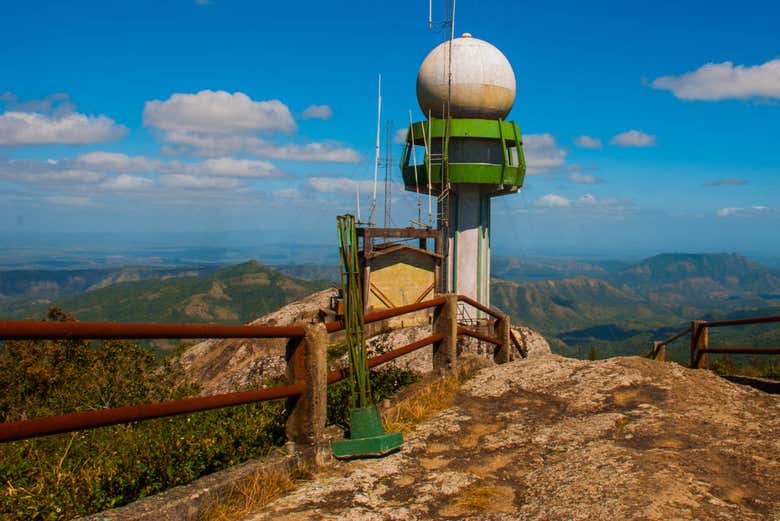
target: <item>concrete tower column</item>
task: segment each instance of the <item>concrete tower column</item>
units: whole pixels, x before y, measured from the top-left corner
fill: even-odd
[[[486,188],[477,184],[460,184],[453,186],[449,199],[449,220],[447,229],[446,254],[447,262],[445,277],[448,292],[465,295],[487,306],[490,305],[490,198]]]

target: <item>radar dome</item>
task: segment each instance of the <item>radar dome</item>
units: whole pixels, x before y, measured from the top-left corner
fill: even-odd
[[[503,119],[508,115],[514,102],[516,91],[516,81],[512,66],[502,52],[488,42],[472,37],[468,32],[461,37],[452,40],[452,61],[451,65],[452,81],[450,111],[450,117],[458,118]],[[450,49],[450,41],[441,44],[431,51],[421,65],[417,79],[417,96],[419,105],[426,116],[430,112],[433,117],[441,118],[446,117],[443,108],[448,96],[448,73],[447,66]]]

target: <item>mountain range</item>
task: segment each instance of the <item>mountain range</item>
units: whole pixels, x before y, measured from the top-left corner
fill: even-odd
[[[554,349],[574,357],[596,347],[601,355],[634,354],[648,350],[652,339],[660,340],[684,328],[691,319],[772,314],[780,314],[780,272],[736,254],[698,254],[666,253],[634,263],[607,261],[494,259],[491,304],[509,314],[514,323],[527,325],[547,335]],[[56,304],[81,320],[244,323],[293,301],[332,285],[338,278],[338,268],[327,265],[290,265],[269,267],[253,261],[226,267],[178,268],[136,267],[90,270],[24,270],[0,271],[0,316],[7,318],[40,318],[48,307]],[[719,332],[712,339],[751,345],[770,345],[776,334],[767,325]],[[683,345],[679,357],[684,358]]]

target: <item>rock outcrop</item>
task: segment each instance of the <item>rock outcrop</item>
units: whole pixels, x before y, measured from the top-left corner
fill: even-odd
[[[285,363],[284,358],[286,341],[282,339],[211,339],[196,344],[183,353],[180,360],[188,375],[201,386],[202,394],[209,395],[256,387],[285,378]],[[338,293],[335,289],[328,289],[311,295],[304,299],[287,305],[250,323],[254,325],[292,325],[299,322],[316,320],[320,311],[329,307],[330,298]],[[417,325],[381,332],[366,341],[370,357],[419,340],[431,334],[431,325]],[[529,357],[550,354],[550,348],[543,336],[527,327],[513,327],[512,333],[521,345],[525,346]],[[395,360],[390,364],[422,374],[432,371],[432,347],[426,347]],[[459,337],[459,354],[475,354],[491,360],[496,346],[468,337]],[[340,359],[332,360],[332,369],[344,366],[347,362],[347,356],[343,355]],[[335,333],[331,340],[336,343],[341,336]],[[515,356],[520,357],[516,349]]]
[[[207,395],[233,391],[258,386],[263,383],[280,378],[285,374],[285,364],[284,359],[286,339],[211,339],[196,344],[183,353],[180,360],[188,375],[202,387],[202,394]],[[320,310],[328,308],[330,297],[337,294],[337,289],[331,288],[313,294],[301,300],[290,304],[249,323],[254,325],[282,326],[315,319]]]
[[[329,519],[350,520],[476,519],[689,520],[765,520],[780,519],[780,397],[728,382],[710,372],[633,357],[588,362],[553,356],[532,356],[526,359],[484,369],[462,387],[453,406],[416,427],[406,440],[402,450],[383,459],[341,462],[318,478],[249,517],[252,521]]]

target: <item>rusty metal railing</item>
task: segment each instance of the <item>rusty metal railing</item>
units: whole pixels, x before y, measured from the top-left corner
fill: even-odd
[[[4,442],[73,431],[170,416],[251,403],[300,396],[305,390],[305,380],[302,373],[305,330],[302,326],[224,325],[194,325],[135,323],[55,322],[24,321],[0,321],[0,340],[37,339],[146,339],[173,338],[189,339],[212,338],[289,338],[292,352],[287,361],[293,376],[287,385],[255,390],[82,412],[0,423],[0,442]],[[371,323],[426,309],[441,309],[446,301],[446,297],[437,297],[427,301],[365,314],[365,323]],[[445,341],[446,335],[439,332],[409,344],[368,359],[369,368],[377,366],[426,346]],[[456,335],[467,335],[503,347],[503,340],[458,326]],[[348,376],[349,368],[329,372],[326,384],[332,384]],[[465,297],[457,297],[497,318],[506,318],[499,313]],[[323,324],[328,334],[345,329],[343,321]]]
[[[780,322],[780,315],[773,316],[751,317],[746,318],[714,321],[704,321],[696,320],[691,322],[691,326],[663,341],[654,341],[650,357],[659,360],[666,360],[666,347],[673,342],[685,336],[690,334],[690,367],[701,368],[707,364],[707,354],[754,354],[763,355],[780,354],[780,348],[727,347],[721,348],[709,348],[709,328],[763,324]]]

